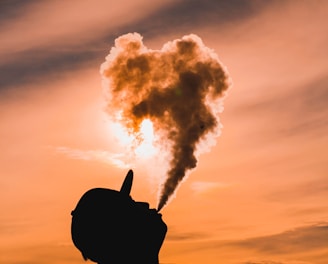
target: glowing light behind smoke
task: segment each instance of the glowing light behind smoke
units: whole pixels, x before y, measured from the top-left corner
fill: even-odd
[[[113,132],[115,137],[118,142],[122,147],[127,148],[127,145],[129,152],[125,153],[128,155],[132,152],[136,158],[144,158],[146,159],[152,157],[156,153],[156,149],[154,145],[154,141],[155,139],[153,125],[150,119],[145,119],[140,123],[140,127],[138,128],[138,132],[132,132],[128,130],[120,123],[118,121],[114,122],[109,122],[109,128],[108,126],[109,131]]]
[[[140,125],[140,142],[139,146],[136,147],[135,152],[139,157],[141,157],[145,158],[153,156],[156,152],[156,150],[154,146],[153,145],[154,135],[153,126],[152,122],[148,119],[144,119]]]
[[[185,176],[188,171],[196,167],[197,162],[196,153],[199,149],[199,143],[204,144],[205,140],[211,141],[219,135],[221,126],[218,115],[222,108],[222,99],[230,85],[230,80],[226,71],[219,61],[214,51],[206,47],[198,36],[191,35],[166,43],[161,50],[151,50],[144,46],[141,35],[129,33],[116,39],[115,44],[101,67],[104,88],[107,95],[108,105],[107,112],[114,121],[119,122],[127,129],[130,135],[134,135],[137,142],[142,140],[145,145],[138,144],[145,154],[147,147],[151,146],[150,139],[151,135],[147,132],[152,124],[153,132],[156,136],[156,144],[166,149],[168,145],[171,158],[166,178],[161,190],[158,207],[159,211],[167,202]]]

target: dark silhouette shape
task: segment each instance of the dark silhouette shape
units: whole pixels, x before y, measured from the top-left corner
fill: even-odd
[[[167,231],[167,226],[163,221],[160,214],[154,209],[150,209],[148,203],[142,202],[135,202],[130,195],[130,191],[132,186],[133,174],[131,169],[127,174],[120,191],[102,188],[91,189],[84,194],[79,201],[76,207],[72,212],[72,220],[71,231],[73,243],[81,252],[85,260],[89,259],[100,264],[128,264],[132,263],[149,264],[159,264],[158,255]]]

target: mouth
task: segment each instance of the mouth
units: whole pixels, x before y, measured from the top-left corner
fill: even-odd
[[[159,216],[157,217],[162,217],[162,214],[160,213],[155,209],[150,209],[151,214],[154,215]]]

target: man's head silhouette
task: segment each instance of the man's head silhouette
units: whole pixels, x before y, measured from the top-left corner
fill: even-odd
[[[89,259],[100,264],[126,264],[131,263],[154,264],[158,263],[158,254],[166,234],[167,226],[163,221],[160,214],[154,209],[150,209],[148,203],[140,202],[135,202],[130,196],[130,192],[132,185],[133,173],[130,169],[123,183],[120,191],[102,188],[91,189],[84,194],[79,201],[76,207],[72,212],[72,220],[71,231],[73,243],[81,252],[85,260]]]

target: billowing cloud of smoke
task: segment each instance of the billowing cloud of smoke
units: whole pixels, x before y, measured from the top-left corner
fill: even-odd
[[[161,133],[163,144],[170,143],[170,151],[171,159],[166,180],[162,187],[158,207],[158,211],[164,206],[179,184],[185,176],[187,171],[196,167],[197,160],[195,154],[198,143],[210,134],[216,135],[220,126],[218,115],[218,111],[222,105],[222,99],[230,85],[230,80],[226,71],[219,61],[214,51],[206,47],[197,35],[189,35],[165,44],[161,50],[151,50],[144,46],[141,35],[134,33],[130,33],[117,38],[114,46],[101,67],[101,72],[103,79],[103,84],[108,96],[108,113],[113,117],[117,117],[131,132],[138,132],[142,120],[148,117],[152,122],[156,133]]]

